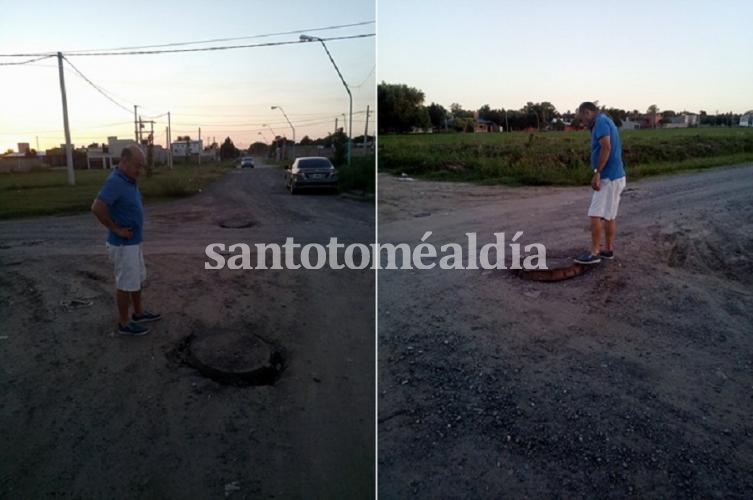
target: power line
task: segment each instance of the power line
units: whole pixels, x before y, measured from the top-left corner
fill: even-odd
[[[356,89],[362,87],[369,79],[374,72],[375,68],[375,65],[373,65],[369,73],[359,85],[353,86],[350,88]]]
[[[130,114],[132,111],[128,108],[118,102],[113,98],[106,92],[95,84],[90,80],[73,65],[66,57],[62,57],[70,67],[73,68],[76,73],[96,90],[105,97],[113,103]]]
[[[0,66],[21,65],[29,64],[35,62],[46,59],[54,56],[52,55],[43,55],[43,56],[30,59],[26,61],[18,62],[0,62]]]
[[[132,55],[145,55],[169,53],[204,52],[246,48],[251,48],[277,46],[305,43],[312,43],[307,41],[295,40],[294,41],[274,42],[261,43],[257,44],[237,45],[184,49],[156,50],[133,51],[121,52],[103,52],[91,53],[72,54],[70,55],[78,57],[89,56],[109,56]],[[373,33],[344,36],[321,39],[324,41],[331,41],[372,37],[376,35]]]
[[[85,53],[108,51],[138,50],[145,49],[169,47],[231,41],[249,39],[267,38],[269,37],[296,34],[303,32],[316,31],[324,31],[345,28],[374,24],[375,21],[366,21],[356,23],[330,26],[308,29],[304,29],[281,32],[228,38],[219,38],[195,41],[167,43],[163,44],[139,46],[133,46],[104,49],[94,49],[67,51],[66,53],[72,55],[81,55]]]

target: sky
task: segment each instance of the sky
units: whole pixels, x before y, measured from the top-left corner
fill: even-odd
[[[197,139],[199,126],[206,145],[213,136],[220,144],[228,135],[239,148],[257,141],[270,142],[274,133],[292,139],[293,131],[280,108],[287,114],[298,141],[306,135],[312,138],[324,137],[334,130],[336,118],[340,128],[349,114],[349,95],[321,43],[298,43],[300,33],[326,38],[376,33],[374,0],[260,0],[196,2],[189,0],[152,2],[34,1],[0,0],[0,55],[63,52],[69,62],[116,103],[101,94],[64,61],[64,73],[72,142],[76,146],[107,142],[107,137],[134,138],[134,104],[145,120],[154,119],[155,143],[166,145],[167,111],[171,113],[172,139],[185,134]],[[31,57],[0,57],[0,154],[24,141],[41,150],[65,143],[57,57],[13,67],[2,63],[28,61]],[[325,42],[353,95],[353,137],[365,133],[366,109],[370,105],[369,134],[375,129],[375,36]],[[144,55],[86,56],[74,52],[252,36],[256,38],[167,47],[158,50],[284,42],[297,42],[286,45],[214,51]],[[320,29],[358,23],[366,24],[336,29]]]
[[[528,102],[550,101],[560,112],[574,111],[581,102],[598,100],[600,105],[644,112],[654,103],[661,110],[742,113],[753,108],[753,4],[750,0],[700,1],[599,0],[457,1],[378,0],[377,78],[381,82],[406,84],[424,91],[426,105],[434,101],[449,109],[452,103],[460,103],[464,109],[476,109],[488,103],[492,108],[520,109]]]

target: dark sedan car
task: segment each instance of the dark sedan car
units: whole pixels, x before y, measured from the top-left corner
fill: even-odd
[[[286,187],[290,190],[291,194],[295,194],[298,190],[308,188],[337,188],[338,180],[336,169],[327,157],[301,157],[296,159],[288,170],[286,168]]]

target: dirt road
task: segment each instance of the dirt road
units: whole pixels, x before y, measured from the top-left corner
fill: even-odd
[[[748,165],[627,183],[618,223],[617,258],[571,280],[554,283],[524,281],[503,270],[394,270],[379,272],[379,489],[381,498],[543,498],[547,497],[586,498],[654,497],[751,498],[753,488],[753,166]],[[453,241],[465,245],[467,232],[478,232],[479,245],[493,241],[493,232],[525,231],[520,243],[543,243],[552,257],[571,257],[586,249],[590,236],[586,214],[591,188],[512,188],[426,182],[404,182],[382,174],[379,180],[379,242],[408,243],[414,248],[426,229],[434,232],[428,241],[436,247]]]
[[[90,214],[0,222],[0,454],[0,498],[161,498],[372,497],[374,493],[374,271],[330,270],[204,270],[205,248],[208,243],[282,243],[290,236],[298,243],[327,243],[332,236],[344,244],[374,240],[374,205],[324,194],[290,195],[284,188],[281,171],[261,164],[255,169],[232,171],[202,193],[186,200],[146,206],[145,252],[150,278],[144,293],[146,304],[165,316],[145,338],[116,337],[112,271],[104,249],[105,232]],[[192,333],[196,339],[260,338],[284,352],[286,368],[274,385],[239,387],[217,383],[180,361],[181,344]]]

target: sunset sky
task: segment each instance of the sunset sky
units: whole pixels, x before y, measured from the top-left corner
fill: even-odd
[[[312,138],[323,137],[334,130],[336,117],[343,126],[343,113],[348,115],[348,95],[320,42],[216,51],[143,55],[83,56],[74,52],[242,37],[257,37],[199,44],[162,47],[158,50],[298,41],[301,33],[325,38],[375,33],[375,8],[373,0],[283,1],[148,2],[142,1],[115,4],[89,1],[12,2],[0,0],[0,55],[44,53],[62,51],[78,70],[119,104],[112,103],[64,63],[72,141],[77,146],[105,142],[111,134],[125,139],[134,137],[133,104],[137,105],[145,120],[155,117],[155,142],[164,145],[168,110],[172,115],[172,138],[187,134],[196,139],[200,126],[205,140],[214,136],[219,143],[228,135],[240,148],[258,140],[271,141],[273,132],[292,138],[292,131],[282,113],[270,106],[282,107],[295,128],[297,141],[307,134]],[[64,143],[61,97],[56,57],[18,66],[0,65],[0,153],[22,141],[44,149]],[[325,42],[353,94],[353,136],[364,133],[367,105],[371,106],[369,132],[374,131],[375,81],[375,36]],[[33,57],[0,57],[0,63],[27,61]],[[358,23],[362,25],[333,29],[320,28]]]
[[[574,110],[583,100],[596,100],[609,107],[644,111],[653,103],[661,109],[741,113],[753,108],[753,3],[748,0],[705,1],[593,0],[468,1],[379,0],[378,7],[378,79],[391,83],[402,83],[424,90],[427,104],[434,101],[448,108],[455,101],[467,109],[476,109],[488,103],[492,108],[520,109],[528,102],[551,101],[559,111]]]

